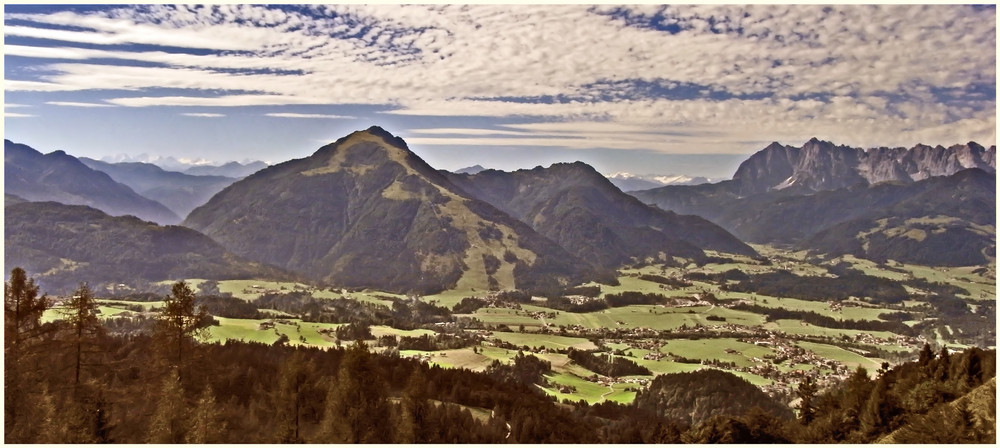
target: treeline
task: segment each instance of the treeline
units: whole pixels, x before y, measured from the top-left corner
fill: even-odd
[[[972,348],[962,353],[922,351],[920,360],[880,371],[875,379],[861,369],[848,381],[822,393],[805,381],[800,389],[799,419],[788,421],[786,411],[733,409],[731,405],[745,401],[750,390],[713,377],[718,371],[702,370],[691,380],[671,389],[661,386],[672,381],[659,376],[649,390],[640,393],[634,405],[555,402],[536,387],[552,369],[548,362],[528,354],[518,354],[511,364],[497,363],[484,373],[430,366],[412,359],[372,354],[361,341],[346,348],[327,349],[230,341],[225,344],[198,344],[206,329],[208,313],[185,283],[174,284],[162,307],[140,332],[112,334],[98,316],[95,297],[84,284],[61,309],[62,319],[43,323],[40,316],[52,305],[19,267],[5,284],[5,388],[5,443],[539,443],[873,442],[892,434],[893,442],[995,442],[995,357],[995,352]],[[674,411],[701,417],[689,420],[671,416]],[[687,398],[670,395],[669,390],[682,391]],[[992,393],[978,393],[992,384]],[[716,406],[724,410],[707,415]]]
[[[567,354],[569,358],[581,366],[596,373],[613,378],[630,375],[652,375],[652,373],[648,368],[639,365],[633,361],[623,357],[599,355],[584,351],[570,349]]]
[[[906,336],[916,336],[920,332],[900,321],[882,321],[845,319],[840,320],[811,311],[795,310],[767,307],[754,304],[739,303],[732,306],[732,309],[764,315],[769,322],[780,319],[794,319],[825,328],[858,330],[867,331],[884,331]]]
[[[671,278],[654,274],[642,274],[637,277],[640,279],[678,288],[689,287],[693,285],[691,282],[683,279]]]
[[[455,321],[448,309],[417,300],[408,300],[391,297],[385,298],[393,303],[391,307],[383,305],[345,299],[316,299],[307,291],[294,291],[286,293],[274,293],[264,294],[252,304],[258,308],[273,309],[297,316],[306,322],[337,323],[358,323],[368,325],[384,325],[399,329],[410,330],[429,324]]]
[[[870,298],[872,302],[892,304],[899,303],[909,297],[904,287],[898,283],[889,279],[859,274],[838,277],[800,276],[781,270],[773,272],[751,275],[735,284],[723,285],[722,289],[739,292],[752,292],[775,297],[785,297],[816,301],[827,301],[833,299],[845,299],[849,297]]]
[[[871,443],[890,437],[887,441],[898,443],[996,443],[995,398],[996,352],[972,348],[960,353],[951,353],[945,348],[936,354],[925,344],[918,360],[888,369],[884,366],[873,380],[866,370],[860,367],[847,381],[824,393],[817,395],[811,383],[803,383],[798,392],[801,399],[800,420],[803,426],[799,440],[806,443]],[[994,390],[979,402],[952,403],[957,399],[981,387],[990,387]]]

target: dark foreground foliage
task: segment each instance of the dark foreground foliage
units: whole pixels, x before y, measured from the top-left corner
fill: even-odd
[[[633,405],[554,402],[534,385],[544,383],[550,364],[528,354],[518,356],[512,365],[496,365],[486,373],[435,367],[410,359],[372,353],[362,342],[334,350],[254,343],[198,344],[197,339],[211,320],[205,318],[208,307],[195,305],[192,291],[183,283],[175,284],[167,299],[179,305],[162,308],[158,317],[144,326],[126,327],[96,318],[96,302],[86,285],[81,285],[62,320],[42,324],[40,315],[51,304],[19,267],[5,285],[5,404],[4,441],[10,443],[502,443],[639,443],[722,442],[867,443],[882,440],[905,442],[945,441],[991,443],[995,441],[995,352],[973,348],[961,353],[923,351],[918,361],[879,371],[873,379],[862,368],[846,382],[821,393],[803,383],[798,419],[744,381],[725,373],[710,370],[658,377]],[[749,394],[761,399],[747,402]]]

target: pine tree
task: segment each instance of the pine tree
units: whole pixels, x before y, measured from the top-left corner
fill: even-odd
[[[50,306],[46,296],[39,297],[39,288],[21,267],[15,267],[11,272],[10,280],[5,282],[4,301],[5,334],[4,339],[4,370],[5,388],[4,429],[5,441],[11,443],[21,443],[29,441],[30,434],[34,431],[33,425],[26,417],[36,400],[31,400],[30,395],[39,393],[37,376],[43,373],[35,358],[41,353],[41,341],[45,328],[41,323],[42,314]]]
[[[190,340],[200,337],[204,332],[203,323],[207,316],[207,310],[205,306],[195,307],[195,295],[191,289],[185,282],[181,281],[172,286],[171,294],[167,296],[158,322],[157,335],[164,343],[165,350],[175,369],[179,379],[183,379],[186,347],[190,344]]]
[[[323,423],[324,439],[337,443],[386,443],[391,441],[391,435],[389,417],[390,413],[385,384],[376,371],[372,358],[365,344],[359,340],[346,351],[338,371],[335,390],[330,391]]]
[[[315,374],[315,367],[311,361],[307,360],[302,352],[296,351],[282,365],[279,371],[277,395],[275,401],[279,431],[279,439],[281,443],[301,443],[303,439],[302,434],[303,412],[305,411],[307,398],[313,391],[310,386]]]
[[[818,391],[817,385],[813,382],[812,378],[807,376],[799,385],[797,389],[797,395],[801,400],[799,407],[799,417],[803,423],[807,425],[811,423],[815,417],[815,412],[816,410],[813,401]]]
[[[190,444],[200,444],[217,443],[222,442],[226,423],[223,419],[220,411],[215,399],[215,395],[211,386],[206,387],[198,401],[192,413],[190,428],[185,440]]]
[[[147,439],[147,443],[173,444],[183,443],[185,438],[186,421],[187,413],[184,397],[179,375],[167,375],[164,379],[160,397],[155,411],[150,422]]]
[[[74,369],[74,388],[78,387],[81,381],[82,370],[86,366],[85,357],[97,351],[97,340],[103,333],[103,328],[97,316],[98,308],[95,298],[89,287],[85,283],[81,283],[71,300],[66,303],[66,307],[62,312],[65,324],[69,329],[69,343],[72,349],[72,354]]]

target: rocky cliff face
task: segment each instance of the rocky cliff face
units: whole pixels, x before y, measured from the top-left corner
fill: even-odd
[[[774,190],[791,189],[804,192],[830,190],[849,187],[860,183],[869,184],[891,181],[908,183],[934,177],[951,175],[968,168],[978,168],[988,172],[995,172],[995,146],[988,149],[974,142],[949,147],[920,145],[910,148],[882,148],[865,149],[840,146],[813,138],[800,147],[785,146],[775,142],[753,155],[739,167],[733,178],[734,193],[740,196],[747,196]]]

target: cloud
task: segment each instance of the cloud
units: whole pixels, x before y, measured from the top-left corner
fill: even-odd
[[[270,117],[287,118],[301,118],[324,119],[354,119],[357,117],[348,116],[325,114],[292,113],[267,113],[263,115]]]
[[[20,113],[10,112],[6,112],[5,110],[4,114],[4,118],[25,118],[36,117],[36,115]]]
[[[252,5],[110,7],[102,12],[30,14],[8,7],[5,55],[30,63],[32,70],[10,71],[4,87],[7,92],[96,91],[107,104],[130,107],[173,106],[229,107],[295,105],[375,105],[398,117],[477,117],[556,126],[509,131],[428,129],[416,131],[427,144],[451,145],[473,137],[475,141],[504,137],[498,145],[523,136],[522,143],[582,145],[578,140],[623,147],[605,134],[626,133],[617,140],[661,151],[748,146],[748,142],[807,138],[823,132],[836,141],[870,142],[875,145],[934,136],[949,141],[995,138],[995,114],[996,44],[995,9],[947,5],[643,5],[630,8],[618,5],[314,5],[304,9]],[[336,118],[319,114],[298,114],[296,118]],[[155,96],[158,89],[171,89],[171,95]]]
[[[54,101],[49,101],[44,104],[59,106],[78,107],[92,108],[101,107],[115,107],[109,104],[93,103],[76,102]]]
[[[227,115],[218,113],[180,113],[180,115],[192,117],[215,118],[225,117]]]

